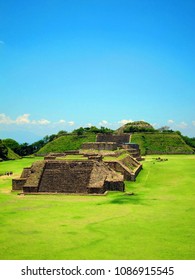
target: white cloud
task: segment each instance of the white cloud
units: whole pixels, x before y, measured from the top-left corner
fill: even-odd
[[[25,114],[23,115],[18,117],[14,122],[15,123],[19,125],[27,124],[40,125],[46,125],[50,123],[50,121],[46,119],[34,120],[31,121],[29,118],[30,116],[30,114]]]
[[[69,126],[71,126],[75,125],[75,122],[74,121],[70,121],[68,122]]]
[[[171,119],[167,121],[167,123],[172,124],[174,123],[174,120],[171,120]]]
[[[117,122],[119,123],[117,124],[124,125],[128,123],[133,122],[133,120],[128,120],[124,119]]]
[[[86,126],[87,127],[92,127],[93,125],[91,123],[87,123]]]
[[[101,120],[103,121],[99,122],[99,126],[102,126],[109,125],[108,121],[104,120]]]
[[[60,119],[58,123],[63,124],[67,122],[65,120],[61,119],[61,121]]]
[[[38,120],[37,123],[41,125],[46,125],[51,123],[51,122],[45,119],[40,119],[42,120]]]
[[[38,125],[36,124],[41,125],[45,125],[50,123],[51,122],[45,119],[37,120],[38,121],[34,120],[30,120],[30,114],[24,114],[20,116],[18,116],[15,120],[10,118],[11,117],[7,116],[3,113],[1,114],[0,115],[0,124],[4,124],[9,125],[13,124],[20,125],[25,125],[29,124]]]
[[[12,119],[8,116],[3,113],[1,114],[0,115],[0,123],[3,124],[8,124],[6,125],[13,124],[28,124],[30,123],[29,116],[30,116],[29,114],[25,114],[21,116],[19,116],[14,120]]]
[[[0,113],[0,124],[9,124],[13,123],[13,122],[10,117],[6,116],[3,112],[1,115]]]
[[[192,125],[195,126],[195,121],[192,121]]]
[[[24,114],[24,115],[17,117],[15,121],[14,122],[14,123],[19,124],[29,124],[31,121],[29,119],[30,114]]]
[[[178,125],[179,128],[184,129],[188,127],[188,124],[187,123],[183,121],[184,122],[182,122],[179,124]]]

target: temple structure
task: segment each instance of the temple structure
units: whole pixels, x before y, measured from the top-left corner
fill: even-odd
[[[12,180],[12,190],[19,190],[26,194],[33,193],[67,193],[90,194],[102,194],[108,191],[125,191],[125,180],[134,181],[142,168],[142,166],[137,159],[140,155],[139,146],[129,144],[130,134],[119,135],[105,134],[99,134],[97,137],[97,142],[91,143],[83,143],[81,151],[73,151],[61,153],[52,153],[46,156],[44,160],[34,162],[30,168],[24,168],[20,178]],[[67,159],[71,154],[78,155],[78,159],[74,160]],[[105,155],[110,155],[111,159],[105,159],[101,152],[104,152]]]

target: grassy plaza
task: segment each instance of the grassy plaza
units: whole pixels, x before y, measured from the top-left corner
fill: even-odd
[[[25,158],[12,161],[0,162],[0,173],[12,171],[13,176],[0,176],[0,260],[19,260],[27,259],[54,260],[69,260],[73,259],[84,260],[109,260],[130,260],[134,259],[143,260],[157,259],[162,260],[193,260],[195,256],[195,183],[195,155],[165,155],[160,157],[169,160],[160,162],[156,161],[157,156],[146,156],[143,162],[143,168],[135,182],[126,182],[126,192],[110,192],[104,196],[54,195],[17,195],[17,192],[11,192],[11,179],[20,176],[23,167],[27,167],[38,158]]]

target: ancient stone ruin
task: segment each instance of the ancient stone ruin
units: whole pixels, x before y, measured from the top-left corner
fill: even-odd
[[[95,150],[99,151],[104,150],[112,151],[117,150],[117,146],[118,147],[116,143],[112,142],[87,142],[82,144],[82,149],[85,150]]]
[[[97,142],[91,143],[83,143],[81,151],[73,151],[62,153],[51,153],[45,157],[43,161],[38,161],[32,164],[31,168],[24,168],[20,178],[12,180],[12,190],[21,190],[24,194],[31,193],[67,193],[90,194],[102,194],[108,191],[124,191],[125,187],[124,180],[134,181],[142,168],[142,166],[137,159],[140,155],[139,146],[134,144],[129,143],[130,138],[130,134],[117,135],[108,134],[104,135],[99,134],[97,137]],[[72,154],[82,156],[84,159],[72,160],[65,159],[67,156]],[[108,155],[112,158],[109,160],[104,160],[104,155]]]
[[[102,194],[108,190],[113,190],[124,191],[124,176],[116,172],[105,163],[101,161],[90,160],[76,161],[51,160],[49,161],[38,161],[33,164],[30,169],[28,168],[24,179],[24,174],[18,179],[13,179],[12,186],[12,190],[23,190],[24,193],[63,193],[98,194]]]
[[[118,149],[124,149],[128,151],[131,155],[132,156],[138,160],[142,159],[141,158],[141,154],[140,151],[139,146],[138,144],[130,143],[131,134],[127,133],[119,134],[121,135],[108,133],[109,134],[97,134],[96,138],[96,142],[87,142],[82,145],[82,150],[95,150],[100,151],[105,150],[110,151],[114,151]]]
[[[126,143],[129,143],[130,141],[131,134],[130,133],[116,134],[108,133],[104,134],[102,133],[98,133],[96,138],[96,142],[113,142],[117,144],[118,145]]]

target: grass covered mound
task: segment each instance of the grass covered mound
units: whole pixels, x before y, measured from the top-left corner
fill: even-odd
[[[13,150],[6,146],[4,142],[1,139],[0,141],[0,161],[5,160],[12,160],[19,159],[20,157],[20,156],[16,154]]]
[[[18,155],[12,150],[8,147],[8,152],[7,159],[12,160],[19,159],[22,158]]]
[[[136,182],[126,182],[126,193],[118,192],[109,192],[107,196],[43,195],[34,195],[20,196],[11,191],[11,178],[19,176],[23,167],[30,166],[35,159],[25,158],[20,160],[0,162],[0,170],[13,170],[14,176],[0,176],[0,219],[1,223],[0,240],[0,260],[18,259],[65,260],[75,259],[82,260],[98,259],[129,260],[133,259],[160,260],[195,260],[195,230],[194,226],[195,206],[194,188],[195,176],[195,155],[170,155],[161,157],[169,160],[156,162],[156,156],[147,156],[143,164],[143,169],[137,178]]]
[[[139,144],[141,150],[141,154],[143,155],[152,154],[191,154],[193,153],[193,149],[185,143],[185,142],[181,137],[181,136],[176,133],[158,133],[154,132],[156,133],[134,133],[131,138],[131,142]]]
[[[92,133],[87,133],[87,134],[79,136],[77,135],[66,135],[58,138],[48,143],[36,153],[39,154],[47,154],[51,152],[63,152],[69,150],[76,150],[80,149],[83,143],[86,142],[95,142],[96,138],[96,135]]]
[[[130,122],[122,126],[118,129],[117,128],[116,133],[125,133],[142,132],[147,132],[152,131],[153,133],[154,129],[153,126],[150,124],[144,121],[133,121],[135,122]]]

